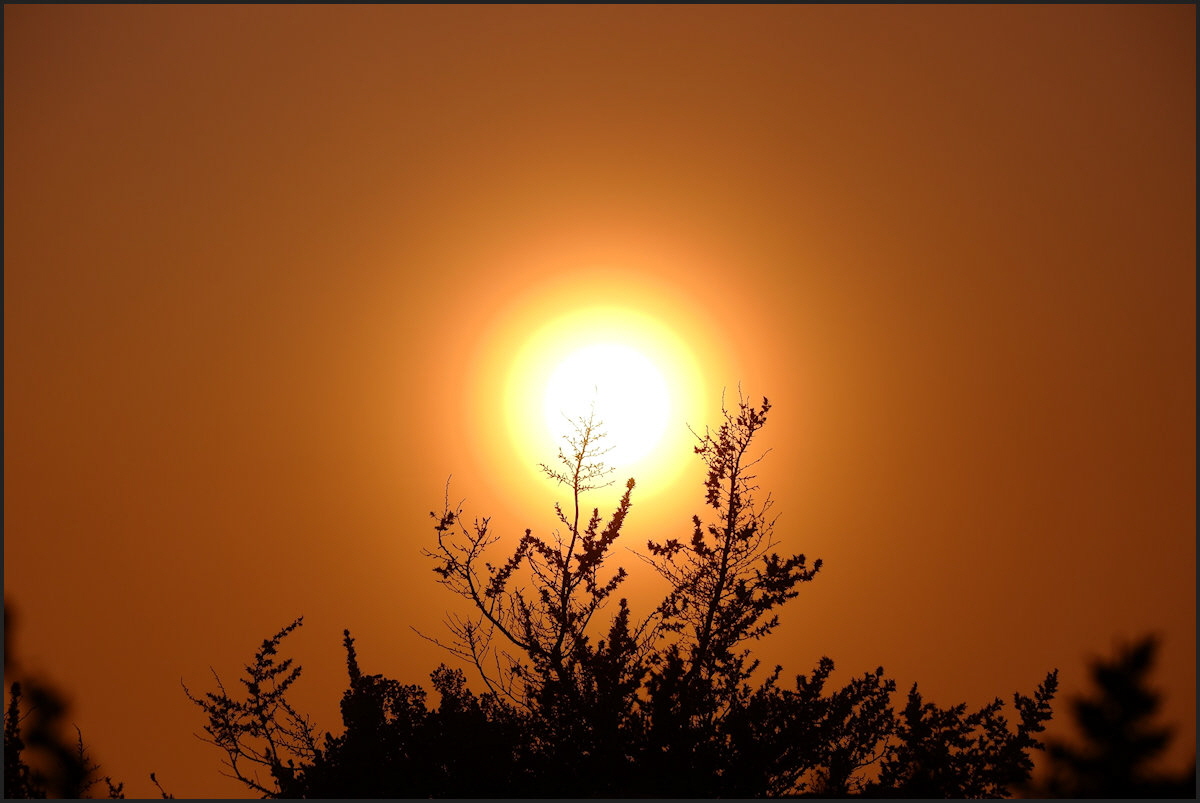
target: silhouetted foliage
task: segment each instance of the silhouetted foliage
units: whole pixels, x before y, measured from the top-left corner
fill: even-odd
[[[23,681],[13,681],[9,687],[9,701],[4,713],[4,799],[87,798],[95,787],[103,783],[110,799],[124,798],[123,783],[114,783],[110,776],[99,776],[100,766],[92,761],[77,725],[75,742],[69,742],[62,737],[61,730],[67,715],[67,704],[60,694],[38,678],[27,678]],[[10,605],[5,601],[5,649],[4,656],[6,675],[12,670]]]
[[[148,775],[151,781],[159,791],[161,799],[173,799],[176,797],[166,791],[158,780],[155,773],[152,772]]]
[[[1153,666],[1158,644],[1154,636],[1147,636],[1136,642],[1120,647],[1113,659],[1095,659],[1091,667],[1091,678],[1096,688],[1093,696],[1077,697],[1071,701],[1071,709],[1080,740],[1078,745],[1063,741],[1053,741],[1048,745],[1049,775],[1040,793],[1053,797],[1116,798],[1192,798],[1196,796],[1195,761],[1189,771],[1172,776],[1153,771],[1152,764],[1167,749],[1172,733],[1171,728],[1154,724],[1162,696],[1148,686],[1148,676]]]
[[[1014,704],[1020,719],[1014,733],[1001,713],[1004,702],[999,698],[970,714],[965,703],[946,709],[924,702],[915,683],[909,693],[907,703],[896,722],[894,732],[898,742],[886,745],[879,781],[864,790],[870,796],[945,798],[993,798],[1006,796],[1009,790],[1027,780],[1033,767],[1028,751],[1045,747],[1034,737],[1051,717],[1050,702],[1057,688],[1057,673],[1052,672],[1031,698],[1015,693]]]
[[[317,731],[307,718],[297,712],[287,700],[287,692],[301,673],[301,668],[293,665],[293,659],[276,660],[279,645],[285,637],[301,625],[303,617],[299,617],[271,638],[264,640],[252,663],[246,666],[246,677],[240,679],[247,692],[244,700],[233,697],[226,690],[219,676],[213,671],[218,690],[196,698],[184,685],[185,694],[208,716],[204,740],[222,749],[226,754],[227,776],[241,781],[254,791],[267,795],[291,789],[291,779],[296,767],[315,760],[319,756]],[[271,780],[267,781],[259,775],[260,770],[268,771]]]
[[[20,683],[15,681],[10,688],[10,701],[5,713],[4,746],[5,769],[4,774],[4,797],[11,799],[40,799],[46,797],[44,786],[34,775],[31,769],[25,762],[22,754],[26,746],[20,734],[21,715],[20,706],[22,693]]]
[[[192,700],[209,716],[208,740],[224,749],[233,775],[266,797],[751,797],[796,795],[906,797],[999,797],[1028,777],[1058,679],[1052,671],[1031,697],[1014,695],[1018,721],[1010,728],[998,699],[973,712],[964,705],[942,708],[925,702],[914,684],[901,711],[891,704],[896,685],[880,668],[829,689],[834,663],[826,657],[792,684],[781,683],[782,667],[763,670],[747,644],[775,630],[779,609],[817,575],[822,562],[777,554],[770,497],[758,501],[750,445],[766,422],[770,404],[756,407],[742,400],[715,432],[705,430],[695,451],[706,464],[705,496],[713,520],[694,519],[689,540],[648,541],[644,560],[670,584],[666,598],[643,618],[636,618],[627,600],[616,596],[627,572],[606,565],[631,508],[634,480],[629,480],[611,517],[585,511],[582,495],[606,484],[601,428],[592,416],[580,419],[556,466],[542,469],[570,491],[571,504],[554,506],[560,529],[542,537],[528,529],[504,559],[493,561],[489,553],[500,541],[485,517],[467,523],[460,506],[434,513],[436,545],[427,552],[441,583],[468,603],[474,614],[449,618],[450,639],[440,644],[478,670],[484,691],[472,692],[462,671],[442,666],[431,675],[436,707],[423,687],[363,673],[350,631],[345,632],[349,686],[341,701],[342,734],[318,740],[315,728],[285,700],[300,668],[274,659],[282,640],[301,624],[299,619],[268,640],[247,668],[246,697],[232,697],[218,681],[218,691]]]
[[[469,619],[455,618],[447,621],[454,640],[444,647],[474,663],[491,690],[526,708],[553,704],[546,691],[553,690],[560,703],[577,692],[591,666],[589,659],[597,649],[590,646],[587,631],[594,617],[627,576],[621,567],[609,577],[601,579],[603,564],[629,510],[634,481],[630,479],[616,511],[605,526],[597,508],[581,529],[581,494],[605,485],[604,477],[612,472],[599,461],[603,453],[597,446],[603,436],[593,418],[580,421],[576,433],[569,438],[572,454],[559,453],[563,469],[541,466],[547,475],[571,489],[572,507],[566,511],[556,503],[555,514],[565,529],[544,540],[527,529],[508,559],[496,566],[484,559],[487,549],[498,541],[486,518],[465,526],[461,510],[444,509],[436,524],[437,549],[426,553],[435,560],[441,583],[472,603],[479,615]],[[523,572],[530,580],[529,586],[519,584],[517,576]],[[505,643],[505,648],[493,648],[497,634]]]

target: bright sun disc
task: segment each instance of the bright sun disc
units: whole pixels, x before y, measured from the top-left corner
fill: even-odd
[[[660,441],[667,424],[670,410],[670,394],[663,375],[647,357],[635,348],[617,343],[599,343],[579,348],[560,362],[547,381],[543,407],[546,426],[557,441],[574,430],[573,423],[593,412],[607,438],[606,444],[610,451],[605,456],[606,461],[616,465],[627,465],[635,462],[651,451]]]
[[[560,448],[569,454],[570,448],[563,438],[576,432],[573,424],[593,410],[605,436],[597,445],[605,451],[601,462],[615,470],[614,483],[635,476],[642,499],[665,489],[690,462],[692,437],[687,424],[701,419],[704,411],[697,406],[705,396],[699,367],[687,344],[668,325],[652,316],[625,307],[595,306],[560,315],[529,331],[514,355],[504,384],[503,407],[507,433],[518,462],[554,487],[537,466],[541,464],[556,465]]]

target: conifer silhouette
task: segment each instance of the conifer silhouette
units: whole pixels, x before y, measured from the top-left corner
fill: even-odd
[[[1071,701],[1071,710],[1080,739],[1079,743],[1057,740],[1049,744],[1049,776],[1041,792],[1054,797],[1139,798],[1190,798],[1196,795],[1195,762],[1188,772],[1173,776],[1154,770],[1153,763],[1165,752],[1172,736],[1172,729],[1154,722],[1161,704],[1161,695],[1151,688],[1149,679],[1159,644],[1152,634],[1120,647],[1112,658],[1093,660],[1090,673],[1095,689],[1093,695],[1077,697]]]

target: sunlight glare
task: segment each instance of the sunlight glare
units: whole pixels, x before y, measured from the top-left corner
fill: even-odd
[[[527,331],[512,358],[504,385],[503,408],[508,438],[519,464],[527,466],[552,490],[555,484],[544,476],[538,465],[555,463],[559,449],[569,449],[562,437],[574,432],[573,421],[587,414],[592,403],[605,436],[599,447],[608,450],[601,461],[617,472],[613,480],[621,484],[629,477],[637,478],[641,499],[665,489],[690,462],[692,437],[687,423],[702,420],[703,379],[694,355],[678,334],[657,318],[629,308],[598,305],[563,314]]]
[[[628,465],[643,457],[659,443],[667,424],[670,411],[670,394],[662,374],[646,356],[632,347],[617,343],[596,343],[576,350],[560,363],[547,382],[544,401],[545,424],[557,441],[573,431],[573,423],[593,410],[607,437],[604,446],[611,449],[604,458],[613,465]]]

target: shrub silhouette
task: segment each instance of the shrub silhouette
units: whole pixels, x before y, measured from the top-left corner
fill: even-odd
[[[998,699],[976,711],[925,703],[914,684],[902,710],[892,708],[895,685],[879,667],[834,690],[827,687],[834,663],[824,657],[810,673],[784,685],[781,667],[763,671],[746,643],[769,635],[778,623],[778,609],[817,575],[822,562],[776,554],[770,497],[758,501],[750,449],[771,408],[766,399],[757,407],[741,399],[715,432],[706,429],[695,450],[708,467],[704,491],[712,522],[695,517],[690,539],[647,543],[643,560],[670,583],[663,602],[641,619],[617,593],[628,574],[606,564],[630,509],[634,483],[631,479],[608,521],[595,509],[586,513],[581,496],[606,483],[600,424],[591,416],[580,419],[556,465],[542,468],[570,492],[571,503],[554,507],[561,529],[544,538],[527,530],[505,559],[493,562],[489,554],[499,541],[484,517],[468,524],[460,507],[434,514],[436,543],[428,552],[441,583],[468,602],[474,615],[450,617],[444,647],[473,666],[484,685],[481,694],[468,689],[464,672],[441,666],[431,674],[436,707],[423,687],[362,673],[351,633],[345,633],[349,687],[341,699],[342,735],[318,738],[318,730],[286,701],[301,669],[274,657],[300,618],[263,643],[244,679],[245,697],[231,695],[217,677],[217,691],[189,697],[207,714],[206,738],[224,751],[229,772],[259,794],[274,797],[745,797],[798,795],[904,797],[1001,797],[1028,778],[1057,684],[1057,671],[1050,672],[1031,696],[1014,695],[1017,722],[1010,728]]]

